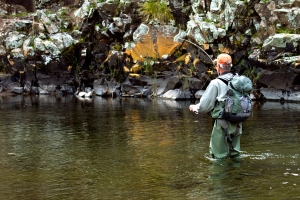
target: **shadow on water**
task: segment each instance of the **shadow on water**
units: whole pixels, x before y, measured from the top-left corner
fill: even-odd
[[[214,160],[207,157],[211,130],[211,119],[206,115],[196,115],[188,110],[189,102],[182,102],[133,98],[116,99],[108,99],[97,97],[87,100],[80,100],[70,96],[18,96],[0,99],[0,125],[0,167],[1,179],[0,194],[3,199],[190,199],[287,199],[300,197],[299,192],[299,146],[300,108],[299,104],[283,104],[272,102],[261,104],[254,104],[254,114],[243,126],[243,133],[241,141],[242,153],[240,159]]]

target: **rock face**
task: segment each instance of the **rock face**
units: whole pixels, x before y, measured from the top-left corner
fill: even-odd
[[[300,44],[300,0],[261,1],[257,0],[252,1],[220,0],[202,1],[198,0],[188,1],[179,0],[169,1],[162,1],[171,9],[172,21],[162,21],[144,16],[140,11],[141,5],[148,1],[137,0],[108,0],[104,1],[88,0],[31,0],[27,1],[13,0],[0,0],[0,68],[6,75],[1,78],[1,91],[11,91],[40,92],[32,89],[40,87],[49,92],[60,90],[67,93],[74,93],[77,89],[82,90],[87,87],[94,88],[94,93],[101,96],[111,96],[119,95],[158,97],[174,99],[186,99],[194,95],[190,91],[203,90],[216,75],[213,71],[213,60],[221,52],[229,53],[232,57],[234,62],[233,72],[246,75],[252,79],[255,87],[254,96],[270,96],[268,92],[285,92],[291,94],[283,98],[287,99],[293,96],[293,101],[297,100],[297,96],[300,86],[299,70]],[[157,10],[147,10],[151,13]]]
[[[133,33],[133,39],[132,48],[128,47],[127,46],[126,53],[131,55],[134,60],[138,60],[143,61],[147,58],[162,59],[166,59],[176,51],[182,43],[178,41],[174,41],[174,37],[179,33],[179,29],[171,25],[151,25],[141,24]]]

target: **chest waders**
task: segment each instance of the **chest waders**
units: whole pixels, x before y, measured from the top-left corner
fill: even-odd
[[[227,147],[227,151],[228,153],[226,157],[230,157],[232,151],[233,153],[234,149],[232,142],[235,137],[239,134],[240,128],[240,124],[237,124],[237,127],[235,132],[231,134],[228,133],[228,129],[229,125],[228,126],[228,121],[227,121],[223,119],[217,119],[219,124],[220,124],[221,128],[225,131],[225,143]]]

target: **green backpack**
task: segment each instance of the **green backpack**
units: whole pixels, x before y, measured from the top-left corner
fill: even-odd
[[[225,102],[218,102],[218,104],[214,110],[213,109],[213,114],[216,118],[220,118],[224,119],[233,123],[239,123],[245,121],[250,115],[251,117],[252,106],[252,102],[250,97],[250,93],[252,90],[252,81],[247,77],[243,75],[239,76],[237,73],[236,75],[232,77],[232,79],[228,81],[221,78],[218,78],[221,80],[226,84],[228,85],[228,89]]]

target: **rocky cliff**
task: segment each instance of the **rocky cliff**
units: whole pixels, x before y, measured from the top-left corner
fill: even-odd
[[[0,0],[0,68],[3,73],[1,79],[1,92],[28,93],[37,93],[41,94],[54,92],[73,93],[78,89],[93,88],[96,95],[105,96],[119,95],[128,96],[147,96],[180,99],[190,98],[196,91],[205,89],[211,79],[216,77],[213,67],[213,60],[221,52],[229,53],[233,58],[233,73],[245,74],[251,78],[255,87],[252,98],[281,99],[295,101],[300,100],[300,77],[299,73],[300,57],[300,0],[261,1],[209,0],[175,0],[171,1],[113,0],[32,0],[25,1],[15,0]]]

